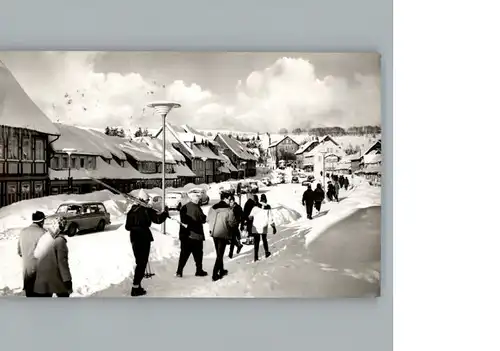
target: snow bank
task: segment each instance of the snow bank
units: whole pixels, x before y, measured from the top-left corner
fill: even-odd
[[[343,199],[340,203],[327,203],[331,208],[326,215],[313,220],[314,224],[312,227],[310,222],[298,223],[298,227],[311,228],[310,232],[305,235],[305,245],[306,247],[323,233],[327,228],[358,210],[364,208],[375,206],[381,206],[381,189],[378,187],[372,187],[366,181],[359,179],[357,181],[358,185],[349,192],[347,194],[347,198]],[[343,197],[341,192],[341,198]]]

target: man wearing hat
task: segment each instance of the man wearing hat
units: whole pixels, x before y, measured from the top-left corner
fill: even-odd
[[[180,214],[180,219],[183,224],[180,227],[179,237],[181,245],[177,271],[176,273],[177,277],[183,277],[183,270],[189,258],[192,254],[195,261],[196,270],[195,276],[204,277],[209,274],[203,270],[203,246],[205,239],[203,226],[206,222],[207,218],[203,212],[200,205],[201,198],[199,194],[191,193],[189,195],[191,201],[181,207]]]
[[[149,258],[151,243],[154,239],[150,229],[151,223],[159,224],[164,223],[166,219],[170,217],[166,207],[163,212],[159,214],[152,208],[147,206],[149,199],[148,194],[141,188],[137,198],[145,204],[134,204],[127,214],[125,229],[130,232],[130,238],[135,259],[136,265],[131,292],[131,296],[141,296],[146,294],[146,290],[142,289],[141,282],[144,277]]]
[[[25,291],[26,297],[36,297],[34,290],[34,286],[36,278],[36,274],[37,260],[34,256],[35,249],[39,240],[46,232],[44,228],[45,216],[43,212],[37,211],[32,214],[32,224],[21,231],[19,235],[18,244],[18,253],[21,258],[22,256],[23,268],[23,290]]]

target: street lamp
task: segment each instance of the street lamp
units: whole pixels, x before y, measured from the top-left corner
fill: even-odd
[[[174,108],[179,108],[182,106],[178,103],[169,101],[158,101],[147,104],[147,107],[153,108],[157,114],[161,115],[162,119],[163,147],[162,170],[162,207],[165,208],[165,199],[166,195],[165,180],[165,165],[166,143],[166,117],[169,112]],[[165,221],[162,224],[162,232],[165,236],[166,230]]]
[[[61,151],[65,152],[68,156],[68,194],[71,194],[72,192],[71,172],[71,154],[75,153],[77,150],[73,148],[65,148]]]

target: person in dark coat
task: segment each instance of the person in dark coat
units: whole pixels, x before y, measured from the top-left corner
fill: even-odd
[[[241,205],[241,201],[242,189],[241,182],[239,182],[237,183],[236,192],[237,197],[238,195],[239,200],[239,204]]]
[[[322,188],[321,184],[317,184],[317,186],[315,190],[314,191],[315,197],[314,201],[314,205],[317,211],[320,212],[322,203],[325,197],[325,194],[323,189]]]
[[[69,297],[73,290],[72,281],[72,277],[69,265],[67,240],[63,235],[63,231],[66,225],[65,220],[62,217],[52,220],[49,226],[49,230],[42,236],[38,242],[34,252],[34,256],[37,260],[37,269],[36,278],[34,286],[34,292],[37,297],[52,297],[55,293],[57,297]]]
[[[25,292],[26,297],[36,297],[34,291],[34,286],[36,278],[36,269],[37,261],[34,255],[34,251],[40,238],[44,235],[46,231],[43,227],[44,227],[45,216],[43,212],[37,211],[32,214],[32,224],[20,231],[17,247],[18,255],[22,258],[23,266],[23,289]]]
[[[344,186],[346,191],[347,191],[349,186],[349,182],[348,177],[345,177],[344,180]]]
[[[252,195],[254,196],[249,196],[247,201],[244,206],[243,211],[243,220],[245,228],[246,228],[248,233],[248,237],[247,244],[251,244],[252,242],[252,219],[250,218],[250,214],[253,208],[256,206],[261,208],[263,206],[259,203],[257,195]]]
[[[331,181],[328,181],[327,190],[327,197],[329,201],[333,201],[333,197],[334,187]]]
[[[221,201],[212,206],[212,207],[209,211],[207,220],[210,226],[210,234],[213,238],[216,254],[216,258],[213,270],[212,279],[214,281],[221,279],[228,274],[228,271],[224,269],[223,259],[226,246],[229,241],[231,241],[234,229],[238,224],[234,213],[229,204],[229,194],[223,194],[221,197]]]
[[[170,217],[166,207],[163,212],[159,214],[152,208],[145,205],[149,202],[149,197],[144,190],[140,190],[138,198],[145,204],[134,204],[127,214],[125,229],[130,232],[130,239],[136,264],[131,292],[131,296],[141,296],[146,294],[146,290],[142,288],[141,283],[144,277],[149,259],[151,244],[154,239],[150,229],[151,223],[159,224],[164,223],[166,219]]]
[[[340,188],[343,188],[344,184],[344,176],[342,175],[340,175],[338,179],[339,184]]]
[[[181,248],[176,275],[179,277],[183,277],[183,270],[189,258],[192,254],[195,262],[196,268],[195,276],[204,277],[209,274],[203,270],[203,246],[205,239],[203,226],[206,222],[206,216],[203,212],[200,205],[201,197],[195,193],[190,193],[191,201],[181,207],[180,214],[180,220],[184,225],[180,226],[179,238],[181,243]]]
[[[229,203],[238,224],[235,228],[233,228],[232,238],[230,246],[228,258],[232,258],[233,256],[234,248],[237,247],[236,253],[239,254],[244,245],[240,243],[241,237],[240,226],[242,225],[243,215],[243,210],[241,206],[236,202],[234,196],[229,196]]]
[[[306,208],[307,218],[311,220],[312,220],[312,215],[315,197],[315,194],[311,187],[310,183],[307,187],[307,189],[303,194],[302,200],[302,204],[307,207]]]

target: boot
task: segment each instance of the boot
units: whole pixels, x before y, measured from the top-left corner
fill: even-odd
[[[202,270],[201,271],[197,271],[195,274],[195,276],[200,277],[204,277],[208,275],[208,273],[206,271]]]
[[[227,275],[228,275],[228,270],[223,269],[221,272],[220,277],[221,275],[221,278]]]
[[[133,297],[137,297],[142,296],[147,294],[146,290],[139,286],[140,287],[132,287],[131,292],[131,296]]]
[[[266,259],[267,258],[271,256],[271,253],[270,252],[266,252],[265,255]]]
[[[237,248],[236,254],[237,253],[238,255],[241,251],[244,245],[242,244],[240,244]]]

